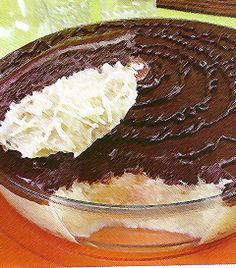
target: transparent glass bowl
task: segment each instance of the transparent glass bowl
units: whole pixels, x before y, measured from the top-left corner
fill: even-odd
[[[182,249],[192,249],[198,246],[221,239],[232,234],[236,231],[236,206],[227,206],[221,195],[211,196],[202,199],[192,200],[185,202],[174,203],[155,205],[109,205],[98,203],[91,203],[58,196],[52,196],[42,193],[36,192],[13,181],[2,177],[0,191],[10,204],[22,215],[42,228],[58,236],[79,244],[109,250],[132,252],[155,252],[169,254],[174,251]],[[200,234],[196,236],[189,235],[189,232]],[[236,196],[232,196],[229,198],[235,198]],[[90,226],[94,231],[90,231]]]
[[[42,228],[56,235],[78,244],[111,250],[131,252],[163,252],[167,255],[174,251],[182,249],[192,249],[197,247],[220,239],[235,233],[236,229],[236,205],[227,205],[227,200],[221,195],[209,196],[203,199],[191,200],[183,202],[154,205],[110,205],[98,203],[90,203],[58,196],[51,196],[45,193],[39,192],[18,184],[10,178],[0,174],[0,191],[12,206],[22,215]],[[18,55],[13,53],[12,64],[14,68],[17,61],[25,60],[22,53]],[[33,43],[25,46],[23,50],[30,50]],[[235,199],[236,193],[229,197]]]

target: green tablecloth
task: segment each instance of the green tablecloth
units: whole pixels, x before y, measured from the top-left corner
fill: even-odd
[[[0,57],[39,37],[66,27],[87,23],[92,23],[101,21],[126,17],[126,18],[139,17],[177,18],[203,21],[236,28],[236,18],[232,18],[183,12],[165,9],[155,8],[155,0],[60,0],[0,0]]]

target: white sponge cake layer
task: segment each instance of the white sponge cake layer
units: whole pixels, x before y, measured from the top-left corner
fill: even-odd
[[[66,207],[57,203],[56,195],[76,200],[82,200],[88,202],[96,202],[114,205],[122,204],[131,205],[145,205],[149,204],[156,205],[187,201],[217,195],[221,193],[224,186],[223,181],[218,184],[207,184],[201,181],[196,185],[188,186],[183,184],[178,186],[172,185],[167,185],[158,178],[154,180],[144,175],[123,174],[123,176],[112,178],[109,183],[104,184],[100,182],[91,184],[74,182],[70,189],[60,188],[51,198],[48,205],[39,204],[25,199],[14,194],[1,186],[0,189],[9,202],[14,206],[25,216],[43,228],[72,241],[79,237],[89,238],[94,233],[106,227],[121,226],[134,229],[138,228],[155,231],[164,231],[183,234],[199,239],[203,242],[214,240],[229,234],[235,232],[236,224],[235,220],[236,214],[236,206],[230,207],[225,205],[220,196],[207,201],[188,205],[187,208],[180,205],[174,206],[170,209],[157,209],[150,212],[143,210],[141,212],[127,211],[127,213],[118,213],[111,210],[105,211],[85,210],[70,206]]]

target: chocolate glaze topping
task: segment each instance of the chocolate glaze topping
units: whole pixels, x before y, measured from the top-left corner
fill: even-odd
[[[72,154],[58,153],[45,158],[23,159],[18,152],[0,150],[0,169],[3,174],[19,183],[48,192],[53,192],[61,186],[70,186],[74,180],[92,182],[100,180],[105,181],[112,176],[118,176],[126,172],[138,173],[143,172],[153,178],[160,177],[168,184],[196,184],[200,179],[209,183],[218,183],[220,179],[228,179],[230,183],[226,188],[226,192],[231,195],[235,194],[236,182],[236,36],[236,30],[196,22],[157,20],[140,20],[115,22],[70,29],[42,38],[12,53],[0,61],[0,120],[3,120],[11,102],[18,102],[27,95],[55,82],[59,78],[88,67],[97,67],[107,62],[112,64],[119,60],[124,64],[138,58],[145,62],[150,69],[145,78],[138,82],[138,96],[136,104],[132,107],[123,121],[105,137],[97,141],[76,159]]]

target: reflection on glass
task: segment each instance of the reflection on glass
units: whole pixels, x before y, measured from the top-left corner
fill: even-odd
[[[100,0],[101,4],[102,19],[105,20],[109,20],[125,18],[151,17],[155,16],[156,7],[155,6],[155,0],[104,0]]]
[[[87,23],[91,21],[90,7],[89,7],[91,0],[18,0],[0,0],[0,57],[1,57],[14,50],[33,40],[50,33],[65,28]]]
[[[64,28],[76,26],[76,25],[89,23],[91,21],[90,17],[90,13],[89,6],[90,0],[59,0],[61,1],[55,0],[43,0],[42,3],[42,8],[44,12],[46,12],[46,21],[51,31],[56,31]]]

